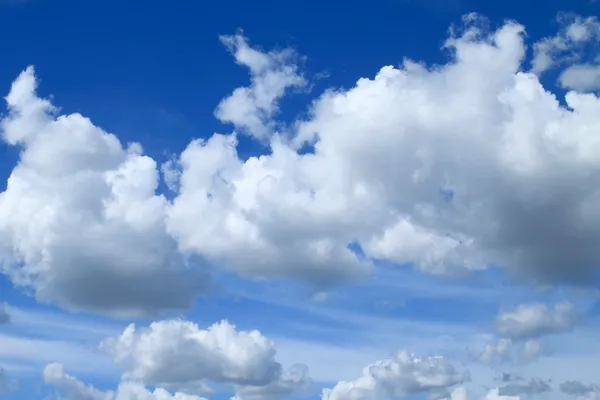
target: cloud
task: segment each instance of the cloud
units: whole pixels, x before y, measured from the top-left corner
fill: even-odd
[[[552,388],[548,382],[539,378],[532,378],[529,382],[525,383],[511,383],[498,388],[498,394],[502,396],[518,396],[523,395],[530,396],[548,392],[552,391]]]
[[[521,398],[520,396],[502,395],[499,388],[494,388],[496,389],[491,389],[483,398],[482,400],[520,400]]]
[[[306,370],[298,367],[287,374],[282,374],[282,365],[275,360],[276,351],[274,343],[257,331],[237,331],[234,326],[225,321],[214,324],[204,331],[192,322],[179,320],[155,321],[147,328],[139,330],[132,324],[118,337],[105,340],[100,347],[114,356],[115,362],[125,367],[124,378],[142,381],[146,383],[188,392],[207,392],[208,382],[216,382],[237,385],[241,394],[248,396],[258,392],[291,392],[304,385],[308,378]]]
[[[554,36],[545,38],[534,44],[534,57],[532,61],[532,71],[538,74],[556,66],[569,62],[575,62],[580,58],[586,44],[592,43],[598,38],[600,38],[600,24],[595,16],[586,18],[573,14],[560,14],[558,21],[561,27],[559,32]]]
[[[445,357],[433,357],[419,358],[405,351],[398,351],[393,358],[379,361],[364,368],[362,377],[352,381],[342,381],[338,383],[331,389],[323,389],[322,400],[389,400],[419,393],[443,390],[469,379],[468,372],[458,371]]]
[[[255,48],[250,47],[246,38],[240,34],[233,36],[222,36],[221,40],[234,56],[237,63],[248,68],[251,75],[251,86],[238,88],[228,97],[222,100],[215,111],[216,117],[223,122],[231,123],[239,130],[261,140],[268,139],[273,128],[272,117],[278,112],[278,100],[283,97],[289,88],[306,86],[306,80],[298,74],[297,55],[291,49],[287,49],[279,51],[263,52]]]
[[[562,87],[577,90],[583,92],[596,90],[600,88],[600,64],[584,63],[586,64],[581,64],[571,65],[562,72],[559,78],[559,82]]]
[[[511,351],[512,345],[513,345],[510,339],[501,338],[497,342],[493,343],[489,343],[485,345],[482,351],[478,357],[479,361],[487,364],[497,362],[502,362],[510,360],[512,356]]]
[[[169,210],[168,228],[183,249],[216,259],[244,275],[296,277],[322,286],[364,276],[370,270],[369,259],[414,265],[424,272],[440,275],[454,275],[495,265],[503,267],[514,277],[536,284],[591,284],[600,264],[600,251],[595,244],[600,234],[600,216],[594,205],[599,195],[593,183],[600,172],[596,134],[598,98],[570,92],[565,99],[572,110],[561,107],[553,94],[544,90],[535,75],[519,72],[525,56],[522,26],[510,22],[495,32],[471,34],[449,40],[447,46],[454,51],[454,62],[432,69],[407,60],[401,68],[383,67],[374,79],[362,78],[349,90],[329,90],[315,101],[306,120],[296,122],[291,144],[276,135],[271,141],[271,154],[241,162],[235,151],[235,136],[217,136],[190,144],[179,159],[182,168],[180,193]],[[314,152],[297,154],[305,143],[314,144]],[[366,259],[349,249],[357,243]],[[452,193],[451,200],[439,194]]]
[[[579,381],[569,380],[561,383],[559,387],[561,392],[568,394],[575,395],[584,395],[590,392],[596,392],[600,391],[600,388],[596,385],[591,385],[585,384]]]
[[[544,89],[535,75],[521,72],[526,53],[522,26],[510,21],[492,33],[481,28],[476,17],[469,17],[464,36],[449,38],[444,47],[454,55],[447,65],[430,67],[407,59],[399,68],[384,66],[373,78],[361,78],[352,89],[328,90],[313,102],[305,119],[291,122],[289,132],[278,136],[271,128],[275,101],[286,92],[258,81],[286,66],[278,52],[266,53],[250,48],[240,36],[225,38],[238,62],[249,67],[254,77],[252,104],[263,104],[260,122],[268,128],[269,154],[243,160],[238,156],[236,135],[218,135],[192,142],[171,166],[179,172],[168,176],[170,187],[177,189],[173,202],[156,193],[159,177],[156,162],[142,153],[139,144],[124,148],[118,139],[79,114],[60,116],[50,102],[35,95],[36,81],[31,67],[16,80],[7,99],[10,112],[1,124],[4,141],[21,147],[22,154],[0,199],[0,257],[3,272],[17,285],[34,290],[37,298],[73,309],[124,315],[152,314],[167,309],[187,307],[209,284],[205,263],[226,267],[244,276],[283,277],[309,282],[324,291],[330,286],[367,277],[378,261],[413,265],[426,273],[452,276],[495,266],[502,267],[512,276],[533,284],[592,285],[600,265],[600,214],[597,210],[600,142],[597,136],[600,102],[595,95],[570,92],[565,98],[568,108],[561,106],[554,95]],[[576,39],[586,36],[573,28],[567,34]],[[308,143],[314,151],[298,151]]]
[[[528,340],[523,343],[518,343],[514,342],[510,339],[505,338],[501,338],[495,341],[485,344],[482,351],[474,358],[485,364],[501,364],[505,363],[520,364],[526,364],[535,361],[544,354],[543,348],[540,341],[532,339]],[[507,374],[506,378],[510,377]]]
[[[293,394],[298,394],[306,391],[312,386],[312,381],[308,374],[308,368],[304,365],[298,364],[293,366],[287,371],[277,380],[263,386],[241,386],[237,388],[236,393],[232,400],[278,400],[287,398]]]
[[[494,326],[498,334],[505,337],[517,340],[521,339],[536,338],[550,334],[563,333],[572,330],[578,321],[578,317],[572,304],[567,302],[554,304],[553,309],[542,303],[521,304],[512,310],[500,312],[496,318]]]
[[[10,323],[11,321],[11,316],[8,310],[8,306],[5,304],[0,304],[0,325]]]
[[[532,71],[539,74],[553,68],[569,64],[559,75],[558,84],[563,88],[576,90],[582,92],[590,92],[600,88],[600,57],[585,62],[585,58],[589,58],[589,53],[595,54],[597,51],[594,44],[600,39],[600,23],[596,17],[583,18],[573,14],[565,14],[558,18],[562,29],[555,36],[542,39],[534,45],[534,57],[532,61]]]
[[[179,392],[172,394],[161,388],[157,388],[152,392],[145,388],[142,383],[130,381],[124,381],[120,383],[116,391],[101,391],[91,385],[87,385],[76,378],[66,373],[63,365],[57,363],[53,363],[48,365],[44,368],[43,375],[45,383],[53,386],[70,399],[85,400],[128,400],[132,399],[141,400],[207,400],[199,396],[185,394]]]
[[[168,200],[155,193],[159,177],[154,160],[142,154],[141,147],[135,143],[124,149],[116,137],[93,125],[90,120],[78,114],[56,116],[58,110],[47,100],[37,97],[34,70],[30,67],[21,73],[12,86],[7,99],[9,113],[0,123],[1,136],[10,145],[21,147],[20,161],[10,175],[6,190],[0,194],[0,268],[17,286],[34,289],[37,300],[56,303],[70,309],[94,311],[114,315],[128,316],[154,313],[166,309],[187,307],[197,295],[207,287],[208,278],[197,263],[185,261],[172,237],[166,233],[164,218]]]

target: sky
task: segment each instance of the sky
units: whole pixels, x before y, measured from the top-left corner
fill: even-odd
[[[4,39],[0,71],[0,305],[0,398],[10,400],[312,400],[600,400],[600,345],[597,340],[600,316],[600,37],[599,4],[594,1],[491,0],[267,1],[200,2],[33,0],[0,0],[0,30]]]

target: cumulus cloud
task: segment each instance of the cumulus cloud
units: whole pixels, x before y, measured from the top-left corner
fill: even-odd
[[[322,400],[391,400],[413,394],[444,390],[469,379],[468,372],[457,370],[445,357],[430,357],[420,358],[405,351],[398,351],[393,358],[379,361],[364,368],[362,377],[355,380],[338,382],[332,389],[323,389]]]
[[[556,303],[552,308],[544,304],[540,303],[522,304],[511,310],[500,312],[496,318],[495,323],[495,328],[499,335],[517,340],[521,339],[536,338],[546,335],[551,334],[567,332],[573,329],[578,320],[576,312],[572,304],[568,302]],[[530,345],[530,352],[535,352],[535,342]]]
[[[236,385],[241,398],[254,399],[253,394],[263,393],[266,397],[268,393],[291,393],[302,388],[308,381],[307,369],[299,366],[286,374],[282,374],[282,365],[275,360],[276,352],[274,342],[265,337],[258,331],[237,331],[234,326],[225,321],[215,324],[204,330],[194,323],[180,320],[154,321],[148,328],[138,329],[132,324],[118,337],[105,340],[100,347],[112,355],[116,363],[124,365],[125,371],[124,378],[142,381],[149,384],[194,393],[207,393],[209,381]]]
[[[5,304],[0,304],[0,325],[10,323],[11,321],[11,316],[8,310],[8,306]]]
[[[151,392],[140,383],[132,381],[125,381],[121,382],[115,391],[102,391],[91,385],[87,385],[76,378],[66,373],[63,365],[56,363],[47,365],[44,369],[43,374],[45,383],[54,387],[69,399],[86,400],[194,400],[207,400],[204,398],[179,392],[172,394],[161,388],[157,388]]]
[[[187,307],[197,295],[207,287],[208,278],[197,262],[187,261],[177,250],[177,243],[165,230],[165,209],[168,204],[164,196],[155,194],[159,179],[155,161],[143,155],[140,144],[131,144],[125,149],[116,137],[93,125],[91,121],[79,114],[57,115],[58,111],[49,101],[36,96],[37,84],[33,68],[29,67],[18,76],[6,98],[10,113],[0,122],[2,137],[9,145],[18,146],[21,150],[19,162],[10,175],[6,190],[0,194],[0,270],[19,287],[33,289],[38,300],[57,303],[69,309],[94,311],[115,315],[134,315],[154,313],[163,309]]]
[[[453,63],[430,69],[409,60],[400,68],[383,67],[374,79],[362,78],[349,90],[328,91],[314,102],[308,118],[296,124],[291,144],[276,135],[271,141],[271,154],[241,162],[235,151],[235,136],[218,136],[192,143],[181,156],[181,189],[169,213],[168,229],[184,248],[219,260],[243,274],[267,276],[294,276],[322,284],[360,277],[369,271],[368,258],[413,265],[430,274],[449,275],[499,264],[511,274],[537,284],[590,284],[600,264],[600,251],[595,244],[600,234],[600,216],[594,205],[599,195],[593,183],[600,170],[597,154],[598,98],[572,92],[565,97],[570,109],[561,107],[553,94],[544,90],[535,75],[520,72],[525,53],[521,25],[508,23],[496,32],[471,34],[449,40],[447,45],[455,54]],[[348,247],[358,243],[368,260],[361,259]],[[299,154],[298,150],[307,143],[314,144],[314,152]]]
[[[278,400],[287,398],[292,395],[305,392],[310,389],[312,382],[308,374],[308,368],[304,365],[298,364],[293,366],[287,371],[277,380],[271,382],[263,386],[238,386],[235,396],[230,400]]]
[[[251,75],[251,86],[238,88],[228,97],[222,100],[215,111],[217,118],[223,122],[231,123],[243,133],[247,133],[260,140],[266,140],[270,135],[273,127],[272,118],[278,111],[278,101],[290,88],[304,86],[306,81],[298,72],[297,61],[298,57],[293,50],[289,49],[278,51],[264,52],[258,49],[250,47],[246,38],[240,34],[233,36],[222,36],[221,40],[233,55],[237,63],[248,68]]]
[[[495,265],[506,269],[512,276],[536,284],[592,284],[600,266],[600,213],[596,207],[600,194],[595,183],[600,176],[600,102],[594,94],[568,93],[563,108],[553,94],[545,90],[535,75],[521,72],[526,53],[522,26],[510,21],[494,32],[486,31],[470,16],[463,36],[451,37],[444,46],[454,54],[451,63],[433,68],[407,59],[399,68],[384,66],[373,78],[362,78],[349,90],[328,90],[313,102],[305,119],[293,122],[285,135],[275,134],[271,122],[277,100],[289,85],[287,78],[300,76],[280,52],[264,52],[250,48],[241,36],[225,38],[239,63],[249,66],[254,81],[241,98],[250,100],[252,118],[220,115],[225,99],[216,114],[241,126],[260,126],[258,137],[268,138],[269,154],[243,160],[238,156],[236,135],[218,135],[193,141],[167,169],[169,185],[176,191],[173,202],[156,193],[159,176],[155,161],[141,153],[139,144],[124,148],[115,136],[108,134],[77,113],[60,117],[49,101],[36,97],[33,70],[29,68],[16,80],[7,99],[11,113],[1,122],[4,141],[22,148],[21,158],[0,198],[0,255],[3,272],[20,286],[34,289],[38,299],[76,309],[136,314],[186,306],[206,285],[207,278],[194,257],[183,257],[177,250],[249,276],[294,278],[315,284],[319,289],[368,276],[375,260],[414,265],[423,272],[439,275],[454,275]],[[575,39],[586,36],[573,27],[568,35]],[[300,151],[308,142],[314,151]]]
[[[584,63],[586,64],[578,64],[570,66],[562,72],[559,78],[559,82],[562,87],[577,90],[583,92],[600,89],[600,64]]]

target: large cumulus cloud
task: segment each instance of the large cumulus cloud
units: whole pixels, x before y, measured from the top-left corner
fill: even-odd
[[[154,321],[148,328],[137,329],[134,325],[130,325],[119,337],[110,338],[103,341],[101,347],[114,357],[115,362],[124,366],[125,370],[124,379],[138,381],[190,393],[203,393],[210,392],[209,383],[214,382],[234,385],[239,398],[248,400],[259,399],[282,398],[306,388],[310,382],[306,366],[294,366],[289,372],[284,372],[282,365],[275,359],[276,354],[275,343],[256,330],[250,331],[237,331],[234,325],[224,321],[214,324],[206,329],[202,329],[194,322],[179,320]]]
[[[132,315],[152,313],[162,309],[186,307],[207,285],[207,279],[197,265],[189,265],[177,249],[177,243],[165,230],[165,208],[169,205],[164,197],[155,193],[159,178],[154,160],[142,154],[141,146],[133,143],[125,149],[116,137],[93,125],[91,121],[79,114],[57,116],[57,110],[48,100],[37,97],[34,70],[30,67],[21,73],[13,84],[7,98],[9,113],[1,122],[2,137],[7,143],[21,148],[20,160],[11,173],[5,191],[0,194],[0,271],[8,275],[17,286],[34,289],[38,300],[56,302],[68,308],[93,310],[111,314]]]
[[[246,112],[238,116],[227,100],[217,109],[217,116],[269,144],[269,153],[244,160],[238,156],[236,134],[193,140],[176,161],[163,168],[176,192],[173,202],[156,193],[159,177],[156,161],[142,154],[139,144],[123,148],[116,136],[108,134],[79,114],[59,116],[50,102],[36,96],[33,69],[28,69],[16,80],[7,99],[10,114],[1,122],[4,141],[22,148],[21,158],[0,198],[0,253],[2,269],[17,285],[34,289],[38,298],[78,309],[137,314],[187,306],[207,285],[205,270],[190,254],[248,276],[287,276],[324,287],[368,276],[374,260],[413,265],[427,273],[447,276],[498,265],[515,277],[537,284],[590,284],[600,267],[600,218],[597,183],[600,178],[600,100],[592,93],[568,92],[565,106],[530,73],[523,72],[526,50],[522,26],[510,21],[492,33],[481,28],[477,16],[466,19],[462,35],[449,37],[444,46],[453,59],[445,65],[429,66],[406,59],[400,67],[384,66],[373,78],[362,78],[349,90],[329,90],[314,100],[307,115],[280,132],[274,131],[277,102],[289,87],[305,83],[288,53],[254,50],[239,36],[224,39],[239,63],[251,68],[252,85],[241,91]],[[315,151],[304,151],[308,143]]]

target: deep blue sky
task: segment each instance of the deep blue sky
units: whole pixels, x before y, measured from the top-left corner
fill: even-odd
[[[180,1],[174,2],[154,1],[12,0],[0,10],[0,30],[3,41],[0,73],[2,93],[7,93],[9,84],[24,67],[34,63],[41,83],[40,91],[43,96],[50,92],[66,112],[81,112],[109,131],[116,132],[125,141],[134,139],[144,144],[151,155],[161,157],[157,152],[182,150],[191,137],[208,136],[215,131],[227,131],[212,117],[212,111],[222,97],[247,81],[247,70],[234,64],[218,39],[218,35],[231,34],[242,28],[252,42],[266,48],[291,46],[307,58],[305,65],[308,76],[328,72],[330,77],[317,82],[311,96],[329,86],[350,86],[361,76],[373,76],[381,66],[400,63],[403,57],[430,62],[442,62],[445,54],[439,50],[450,24],[458,22],[464,13],[477,12],[487,16],[497,25],[507,18],[515,19],[526,26],[530,37],[535,38],[553,34],[557,28],[553,22],[557,13],[566,10],[566,2],[553,0],[462,0],[300,1]],[[593,14],[598,7],[587,0],[568,1],[568,10],[585,15]],[[293,105],[283,102],[284,113],[299,113],[309,97],[294,96]]]

